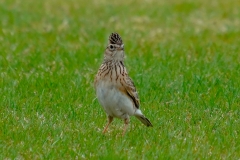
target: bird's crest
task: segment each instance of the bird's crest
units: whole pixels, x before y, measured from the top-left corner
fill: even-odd
[[[122,45],[123,43],[121,38],[118,33],[112,33],[109,37],[109,43],[112,44]]]

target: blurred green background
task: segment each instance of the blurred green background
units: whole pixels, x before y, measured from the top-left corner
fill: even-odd
[[[0,0],[0,159],[240,159],[240,153],[240,119],[240,62],[240,0],[218,1],[196,0],[147,0],[143,1],[131,0],[112,1],[102,0],[85,1],[79,0],[43,0],[39,1],[23,0]],[[106,115],[95,98],[95,92],[93,88],[94,77],[102,61],[108,37],[113,32],[118,32],[124,41],[126,54],[125,65],[138,90],[141,102],[141,109],[153,124],[154,128],[147,128],[132,116],[128,133],[122,138],[123,122],[116,119],[105,136],[101,134],[102,130],[106,122]]]

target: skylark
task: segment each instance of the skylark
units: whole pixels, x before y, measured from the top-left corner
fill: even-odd
[[[106,132],[114,117],[124,120],[125,126],[124,124],[123,136],[127,129],[130,120],[130,116],[134,116],[138,118],[142,123],[148,127],[152,125],[150,121],[144,116],[140,109],[140,103],[137,91],[133,82],[129,76],[126,69],[124,65],[124,45],[122,40],[118,33],[112,33],[109,37],[108,45],[105,50],[104,56],[104,60],[98,71],[97,75],[96,75],[94,84],[96,92],[97,97],[99,102],[107,114],[108,118],[108,122],[106,126],[103,131],[104,134]]]

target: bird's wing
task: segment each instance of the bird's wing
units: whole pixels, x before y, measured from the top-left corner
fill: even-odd
[[[133,82],[130,77],[127,76],[125,79],[125,84],[124,86],[127,92],[127,94],[133,101],[135,105],[135,107],[139,109],[140,105],[140,102],[137,91],[136,92],[136,88]]]

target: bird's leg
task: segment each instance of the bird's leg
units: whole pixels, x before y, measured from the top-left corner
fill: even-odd
[[[129,118],[125,118],[127,119],[124,119],[124,128],[122,136],[123,135],[124,136],[128,127],[129,122]]]
[[[109,126],[112,122],[113,121],[113,117],[109,116],[108,117],[108,122],[103,131],[104,134],[107,130]]]

